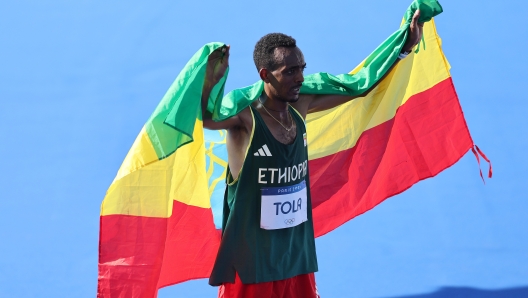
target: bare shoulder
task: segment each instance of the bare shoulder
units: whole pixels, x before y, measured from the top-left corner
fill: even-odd
[[[311,103],[315,98],[316,97],[315,95],[307,94],[302,94],[298,96],[300,97],[299,98],[296,102],[289,104],[302,115],[303,119],[306,119],[307,114],[308,114]]]
[[[237,125],[232,126],[227,129],[232,138],[239,138],[250,134],[252,130],[253,126],[253,118],[250,109],[250,107],[248,106],[235,116],[233,117],[237,117]]]

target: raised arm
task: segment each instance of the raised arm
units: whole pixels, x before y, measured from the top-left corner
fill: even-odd
[[[239,115],[236,115],[226,120],[217,122],[213,121],[211,113],[207,112],[207,105],[210,94],[214,86],[220,81],[228,67],[229,63],[229,54],[230,46],[226,46],[218,49],[211,53],[208,59],[208,63],[202,93],[201,103],[202,109],[202,116],[204,128],[213,130],[230,129],[243,125]]]
[[[333,108],[356,98],[365,96],[373,90],[388,74],[396,66],[400,59],[397,59],[391,67],[380,80],[362,94],[357,96],[331,95],[302,95],[302,100],[300,100],[293,106],[298,109],[304,117],[308,113],[321,111]],[[420,12],[418,9],[413,16],[410,26],[408,36],[401,53],[405,55],[409,54],[412,50],[421,40],[423,33],[423,23],[419,23]]]

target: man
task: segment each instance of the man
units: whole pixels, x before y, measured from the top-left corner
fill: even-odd
[[[228,159],[227,188],[225,197],[222,240],[210,280],[211,285],[221,285],[218,297],[318,297],[313,273],[317,271],[317,267],[307,164],[306,131],[304,120],[307,114],[332,108],[354,99],[355,97],[336,95],[314,95],[300,94],[300,88],[304,80],[303,72],[306,66],[303,54],[293,38],[279,33],[273,33],[262,37],[255,46],[254,59],[260,78],[264,83],[264,90],[259,99],[235,116],[220,122],[214,122],[206,112],[207,101],[213,87],[219,82],[228,66],[229,47],[218,50],[210,56],[202,94],[203,127],[210,129],[224,129],[228,130],[227,141]],[[422,37],[422,24],[417,23],[420,15],[418,10],[413,17],[408,38],[403,48],[401,58],[409,53]],[[363,96],[374,89],[375,85],[360,96]]]

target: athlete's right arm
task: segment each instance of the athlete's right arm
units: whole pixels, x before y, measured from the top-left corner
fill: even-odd
[[[202,116],[204,128],[213,130],[230,129],[242,125],[242,122],[238,114],[226,120],[217,122],[213,121],[210,114],[206,109],[209,97],[213,87],[220,81],[228,67],[229,53],[230,46],[229,46],[219,48],[209,55],[205,78],[202,93],[201,103],[202,107]]]
[[[211,119],[211,115],[208,113],[205,113],[210,115],[203,115],[203,124],[204,128],[212,130],[230,130],[236,127],[239,127],[243,125],[243,123],[239,115],[236,115],[228,119],[222,121],[216,122]]]

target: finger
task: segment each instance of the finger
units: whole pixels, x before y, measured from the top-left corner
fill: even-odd
[[[230,53],[229,49],[230,51],[230,45],[226,45],[226,46],[222,48],[221,64],[222,63],[227,62],[229,58]]]
[[[225,54],[226,50],[226,48],[225,47],[221,47],[215,50],[209,55],[208,59],[209,61],[218,60],[222,60]]]
[[[223,55],[222,50],[222,48],[218,48],[220,49],[217,49],[210,54],[208,58],[209,61],[214,60],[220,59]]]

